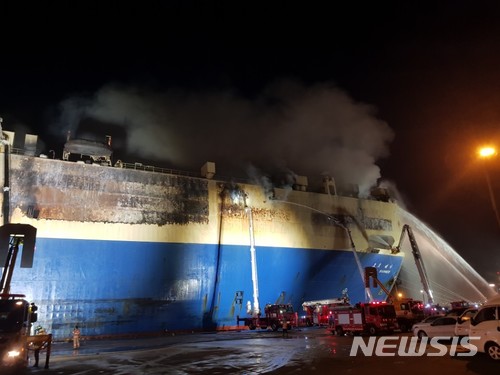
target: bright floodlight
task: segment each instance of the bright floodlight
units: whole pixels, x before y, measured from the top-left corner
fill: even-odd
[[[486,146],[488,147],[484,147],[480,148],[478,152],[480,157],[485,158],[487,158],[496,155],[496,150],[494,147]]]

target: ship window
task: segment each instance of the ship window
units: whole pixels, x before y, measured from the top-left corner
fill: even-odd
[[[27,211],[27,216],[31,218],[37,219],[39,215],[39,210],[37,209],[33,206],[28,206]]]

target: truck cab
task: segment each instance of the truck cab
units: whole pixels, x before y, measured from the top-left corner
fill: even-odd
[[[264,309],[264,316],[259,315],[241,318],[237,315],[237,326],[241,322],[251,330],[255,330],[257,328],[265,329],[270,328],[274,331],[276,331],[282,327],[284,323],[288,323],[290,327],[297,326],[297,315],[294,311],[292,304],[267,304]]]
[[[0,364],[3,366],[22,366],[26,364],[27,356],[27,339],[31,324],[36,321],[36,306],[25,300],[23,295],[12,294],[8,295],[3,294],[0,300]]]
[[[10,294],[11,281],[15,267],[17,256],[21,253],[20,265],[24,268],[32,268],[36,234],[36,228],[27,224],[16,224],[11,223],[0,226],[0,261],[4,261],[0,283],[0,366],[22,366],[27,364],[27,353],[28,347],[27,340],[29,336],[32,322],[37,322],[36,305],[28,302],[23,294]]]
[[[291,326],[297,326],[297,315],[294,311],[292,304],[267,304],[264,309],[265,315],[265,321],[270,328],[275,331],[285,323],[287,323]]]
[[[414,324],[422,321],[425,317],[424,310],[424,306],[423,301],[417,300],[410,298],[401,298],[394,301],[394,305],[396,313],[398,326],[401,332],[407,332],[411,329]]]

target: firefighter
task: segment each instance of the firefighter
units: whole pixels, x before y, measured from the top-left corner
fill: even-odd
[[[283,337],[288,337],[288,333],[290,322],[288,321],[283,321],[282,325]]]
[[[38,343],[35,345],[33,345],[34,356],[35,362],[33,366],[33,367],[37,368],[39,364],[39,358],[40,350],[46,345],[43,343],[38,344]],[[45,329],[42,326],[38,325],[35,329],[34,331],[35,335],[45,335],[46,333]]]
[[[78,349],[80,346],[80,337],[81,333],[79,328],[78,325],[76,325],[72,332],[73,336],[73,347],[74,349]]]
[[[328,319],[328,322],[329,328],[333,328],[334,324],[334,321],[333,314],[330,312]]]

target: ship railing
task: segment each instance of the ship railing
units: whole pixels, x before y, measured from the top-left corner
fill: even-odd
[[[11,147],[9,151],[12,154],[17,154],[22,155],[26,154],[26,151],[24,149]],[[2,151],[3,153],[3,150]]]
[[[168,168],[160,167],[149,165],[145,165],[142,163],[137,162],[133,163],[120,162],[119,163],[115,163],[114,167],[126,169],[142,170],[143,171],[160,173],[192,177],[202,178],[201,174],[202,173],[198,172],[179,170]],[[247,179],[224,176],[217,175],[216,181],[220,181],[238,183],[251,183],[251,181]],[[22,148],[11,148],[10,151],[11,154],[26,155],[26,150]]]
[[[132,169],[159,173],[168,174],[191,177],[199,178],[203,178],[199,172],[177,170],[169,168],[158,167],[150,165],[145,165],[141,163],[130,163],[120,162],[119,166],[116,165],[114,166],[126,169]],[[217,175],[216,179],[217,181],[226,182],[246,184],[255,184],[255,181],[248,179],[237,177],[233,177]],[[19,148],[11,148],[10,151],[13,154],[26,155],[26,150]],[[379,198],[371,196],[364,198],[371,200],[382,200]],[[350,196],[349,194],[339,193],[339,196]],[[388,201],[392,201],[390,197]]]
[[[128,169],[140,170],[144,171],[160,173],[178,175],[193,177],[201,177],[201,174],[199,173],[188,171],[184,171],[167,168],[153,166],[151,165],[145,165],[141,163],[126,163],[122,162],[120,165],[121,168]]]
[[[144,165],[141,163],[126,163],[122,162],[120,165],[121,168],[128,169],[132,169],[160,173],[177,175],[193,177],[202,178],[201,173],[198,173],[190,171],[185,171],[159,167],[148,165]],[[250,183],[250,180],[242,178],[239,178],[224,176],[217,175],[216,180],[219,181],[238,183]]]

